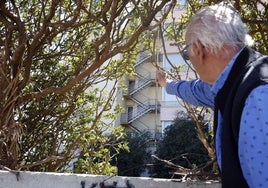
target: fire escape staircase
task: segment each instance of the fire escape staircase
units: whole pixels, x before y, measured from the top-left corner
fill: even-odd
[[[129,113],[127,117],[128,122],[129,124],[133,122],[144,115],[152,111],[156,110],[156,106],[152,103],[155,102],[147,98],[146,100],[142,102],[135,98],[136,97],[131,97],[131,98],[134,102],[138,104],[138,108],[135,108],[132,113]],[[144,98],[146,98],[145,95]]]
[[[138,84],[134,89],[130,90],[128,94],[130,95],[134,95],[136,93],[149,86],[155,83],[154,80],[154,78],[150,75],[152,74],[146,74],[148,75],[144,76],[140,74],[136,74],[139,78],[139,82]]]
[[[123,116],[125,120],[122,122],[126,122],[128,124],[130,124],[146,114],[159,109],[157,104],[155,106],[155,101],[150,100],[149,98],[143,95],[139,95],[139,98],[135,97],[137,96],[136,94],[147,87],[151,86],[156,83],[155,82],[155,74],[150,73],[146,70],[142,68],[141,70],[136,72],[136,76],[138,77],[138,83],[132,90],[130,87],[128,93],[125,93],[126,98],[127,97],[136,103],[138,107],[133,109],[133,111],[129,112]],[[140,57],[139,59],[140,59],[135,65],[136,71],[138,67],[144,63],[149,62],[151,61],[153,56],[148,54],[148,52],[143,52]]]
[[[144,63],[150,61],[152,61],[153,56],[149,54],[147,53],[149,52],[145,52],[143,53],[142,53],[140,57],[138,62],[136,63],[134,67],[135,67],[135,68]]]

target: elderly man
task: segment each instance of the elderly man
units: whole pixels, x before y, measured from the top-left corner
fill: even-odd
[[[246,26],[242,21],[239,14],[230,6],[223,3],[207,7],[198,12],[190,21],[186,30],[185,40],[186,42],[184,57],[189,59],[201,79],[189,81],[182,80],[178,81],[169,80],[164,72],[160,71],[157,72],[157,81],[162,87],[166,87],[167,93],[176,95],[186,101],[197,106],[206,106],[214,108],[214,124],[216,151],[217,160],[220,169],[222,180],[222,187],[226,188],[263,187],[268,187],[268,77],[268,57],[261,54],[253,50],[249,47],[253,43]]]

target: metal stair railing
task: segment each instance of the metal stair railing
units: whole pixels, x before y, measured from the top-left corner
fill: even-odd
[[[136,120],[147,113],[147,112],[151,111],[151,108],[147,108],[147,109],[142,108],[140,109],[136,108],[136,111],[133,111],[133,114],[128,114],[128,122],[129,124]]]
[[[135,65],[133,66],[136,67],[144,63],[152,57],[152,54],[150,54],[149,50],[148,50],[141,52],[139,56]]]
[[[144,63],[152,58],[152,55],[148,55],[142,59],[139,60],[134,66],[135,68]]]
[[[129,95],[132,95],[146,87],[150,84],[153,83],[154,79],[155,81],[155,77],[153,77],[151,73],[148,73],[148,74],[144,76],[139,74],[136,75],[141,78],[139,81],[138,85],[136,87],[129,91]]]
[[[136,108],[131,112],[133,113],[129,113],[127,117],[127,122],[130,123],[131,123],[141,117],[149,112],[154,111],[152,110],[157,110],[157,106],[159,106],[155,104],[155,100],[148,100],[144,102],[142,102],[143,104],[144,105],[139,107],[141,108]],[[151,102],[152,101],[154,102]]]
[[[137,99],[137,98],[133,96],[129,98],[132,100],[143,108],[148,108],[148,105],[145,103],[148,103],[143,101],[148,101],[148,98],[146,97],[145,96],[143,97],[147,99],[141,101],[141,99]]]

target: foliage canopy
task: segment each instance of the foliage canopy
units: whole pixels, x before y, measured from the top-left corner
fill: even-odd
[[[114,158],[112,164],[116,165],[118,170],[118,175],[121,176],[125,176],[140,177],[141,175],[145,170],[147,166],[147,163],[150,161],[151,157],[151,153],[149,150],[149,145],[151,141],[149,134],[151,133],[147,132],[146,132],[142,134],[132,133],[128,133],[125,139],[124,137],[124,139],[128,144],[129,150],[121,150],[118,155]]]
[[[210,159],[204,146],[200,141],[197,134],[195,121],[192,119],[185,119],[177,118],[172,125],[168,126],[165,130],[164,136],[162,140],[157,144],[156,155],[158,158],[163,159],[186,169],[194,169],[207,163]],[[175,168],[174,166],[170,166],[163,162],[156,160],[152,170],[154,176],[162,178],[168,178],[172,177],[174,172],[178,172],[183,173],[179,168]],[[203,131],[208,132],[207,126],[203,126]]]
[[[0,164],[12,169],[50,171],[63,171],[72,159],[77,158],[80,154],[92,156],[92,160],[87,164],[95,164],[96,158],[104,164],[108,163],[111,157],[106,151],[108,145],[119,149],[121,145],[116,145],[103,135],[111,126],[111,122],[105,122],[104,119],[114,119],[116,114],[121,110],[117,107],[112,110],[117,80],[124,74],[130,74],[133,70],[133,65],[137,51],[140,47],[140,43],[147,31],[157,27],[175,5],[175,1],[163,0],[122,1],[106,0],[77,0],[73,1],[59,0],[21,0],[17,1],[3,0],[0,4],[0,60],[1,64],[0,69]],[[120,129],[112,129],[111,133],[117,138],[123,137]],[[100,170],[96,171],[100,166],[96,165],[96,169],[88,169],[88,173],[106,173]],[[104,93],[105,86],[110,86],[109,93]],[[94,86],[100,83],[104,85],[98,89]]]

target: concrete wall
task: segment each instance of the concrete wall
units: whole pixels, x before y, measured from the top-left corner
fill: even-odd
[[[118,177],[98,176],[82,174],[74,174],[52,173],[26,172],[19,172],[19,174],[16,178],[16,175],[10,172],[6,171],[0,171],[0,188],[219,188],[221,187],[220,183],[200,183],[185,183],[177,182],[174,180],[158,179],[146,178],[124,177]]]

